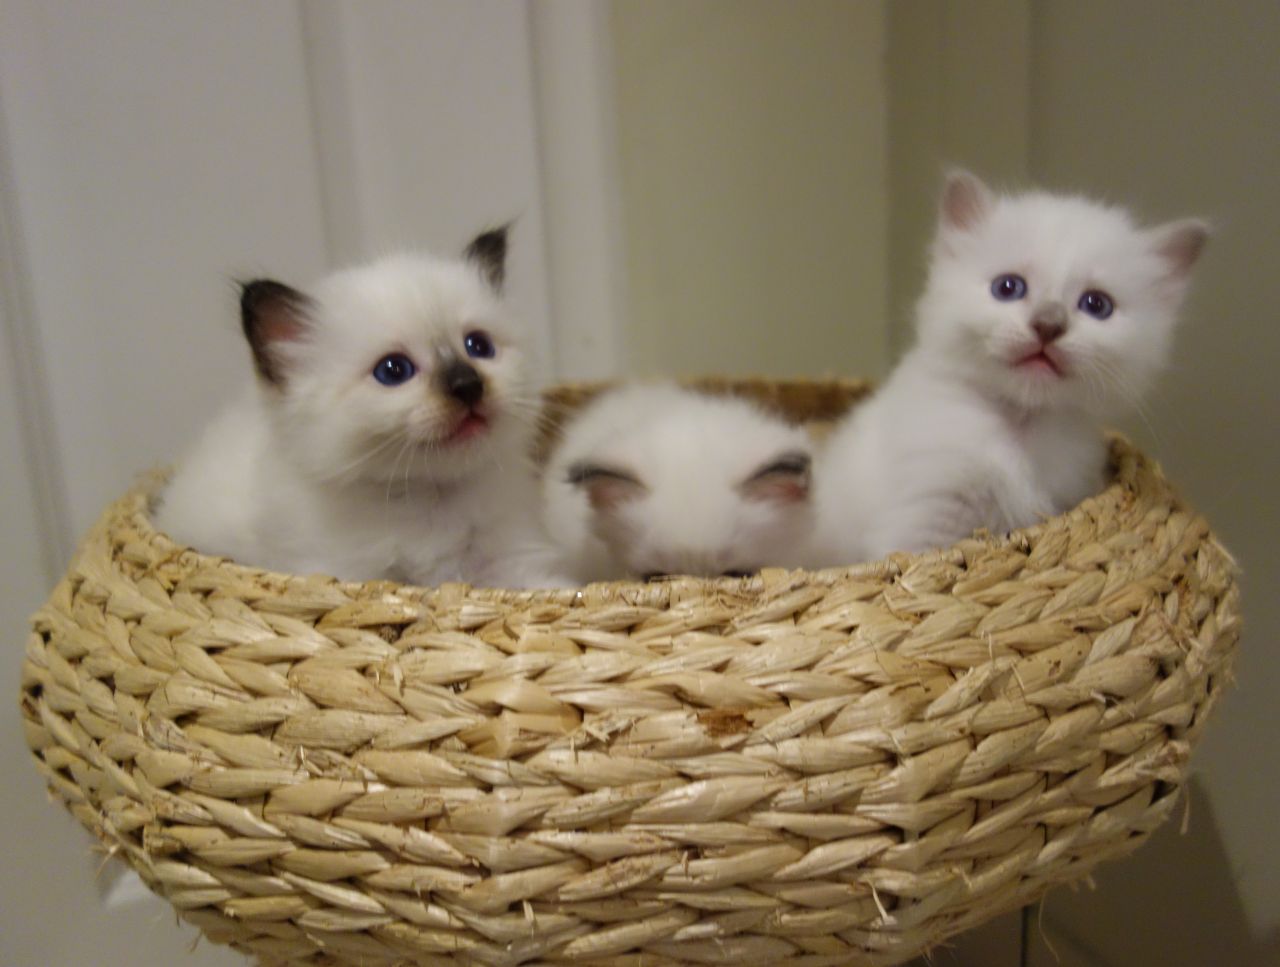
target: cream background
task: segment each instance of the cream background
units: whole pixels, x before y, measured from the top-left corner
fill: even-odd
[[[628,369],[635,374],[880,372],[885,360],[886,257],[883,242],[887,225],[885,92],[883,66],[885,9],[882,4],[819,0],[778,3],[768,0],[621,0],[613,5],[618,129],[629,302]]]
[[[1169,892],[1161,877],[1182,885],[1161,918],[1150,907],[1142,926],[1172,963],[1280,963],[1280,843],[1273,826],[1280,806],[1280,650],[1280,511],[1277,506],[1280,429],[1280,328],[1274,323],[1280,296],[1280,4],[1263,0],[1204,4],[1135,0],[1055,0],[1031,5],[1031,126],[1029,171],[1037,180],[1100,192],[1160,219],[1188,213],[1207,215],[1217,226],[1190,302],[1173,372],[1149,405],[1149,425],[1136,418],[1129,427],[1163,462],[1170,475],[1208,518],[1244,567],[1245,634],[1236,690],[1224,700],[1194,764],[1205,796],[1194,804],[1187,842],[1169,850],[1187,850],[1221,837],[1222,854],[1200,856],[1199,868],[1158,868],[1158,856],[1136,857],[1132,877],[1117,867],[1114,891]],[[1117,964],[1138,964],[1142,945],[1124,931],[1102,894],[1068,908],[1079,935]],[[1221,881],[1235,890],[1205,890]],[[1149,865],[1150,879],[1136,877]]]

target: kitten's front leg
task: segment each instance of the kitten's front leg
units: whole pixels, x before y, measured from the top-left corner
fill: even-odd
[[[994,496],[985,488],[974,487],[964,489],[935,492],[904,498],[900,504],[887,512],[871,529],[867,541],[872,558],[879,558],[895,552],[914,553],[947,547],[989,525],[995,505]]]
[[[546,589],[576,587],[581,583],[570,576],[569,562],[561,549],[550,541],[536,524],[519,517],[497,523],[486,533],[477,534],[472,546],[473,557],[472,562],[473,584],[518,589]]]
[[[571,577],[557,555],[538,549],[516,550],[482,568],[473,584],[516,589],[551,589],[577,587],[581,583]]]

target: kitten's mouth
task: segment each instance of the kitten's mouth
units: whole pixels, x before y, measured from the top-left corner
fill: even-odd
[[[1048,347],[1042,347],[1018,358],[1014,364],[1014,368],[1048,374],[1060,377],[1065,376],[1065,366],[1059,357]]]
[[[488,418],[476,410],[468,410],[446,436],[443,441],[447,445],[451,445],[465,442],[484,434],[488,430],[490,423]]]

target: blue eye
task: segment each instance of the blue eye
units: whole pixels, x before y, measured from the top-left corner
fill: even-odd
[[[417,371],[417,367],[409,357],[400,353],[392,353],[379,360],[373,368],[372,374],[377,381],[386,386],[398,386],[413,378]]]
[[[489,334],[481,330],[475,330],[466,334],[464,338],[464,345],[468,356],[475,358],[493,358],[496,354],[496,348]]]
[[[1014,301],[1024,298],[1027,293],[1027,284],[1024,278],[1016,274],[1008,273],[996,277],[991,284],[991,294],[1000,301]]]
[[[1114,310],[1114,303],[1109,295],[1099,290],[1089,290],[1082,294],[1077,304],[1080,310],[1097,319],[1102,320],[1111,316]]]

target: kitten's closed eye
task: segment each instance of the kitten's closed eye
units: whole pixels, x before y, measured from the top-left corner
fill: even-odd
[[[1026,296],[1028,289],[1027,283],[1022,276],[1010,272],[996,277],[991,284],[991,291],[993,296],[1000,301],[1014,301],[1022,299]]]
[[[720,576],[725,578],[742,579],[752,576],[755,572],[751,570],[739,569],[732,569],[721,572]],[[664,572],[659,572],[656,571],[643,573],[641,580],[646,583],[650,583],[668,578],[670,575]]]
[[[737,488],[740,495],[749,500],[765,501],[780,504],[797,504],[809,499],[811,456],[804,451],[788,451],[771,460],[755,472]]]
[[[648,489],[639,479],[627,471],[620,468],[603,466],[584,461],[573,464],[568,469],[566,482],[585,490],[593,510],[609,512],[615,510],[621,505],[641,497]]]
[[[381,358],[375,365],[372,371],[372,376],[381,384],[392,387],[401,385],[414,377],[417,372],[417,368],[415,364],[409,357],[402,353],[391,353]]]
[[[1077,304],[1080,310],[1097,319],[1103,320],[1111,316],[1114,310],[1114,302],[1108,294],[1099,290],[1089,290],[1082,294]]]

